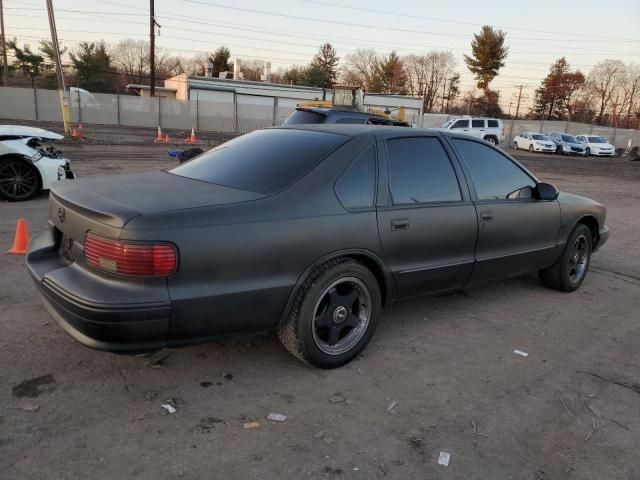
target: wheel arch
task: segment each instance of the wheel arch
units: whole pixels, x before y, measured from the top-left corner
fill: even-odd
[[[576,223],[573,228],[574,228],[579,224],[583,224],[587,226],[590,230],[592,235],[593,246],[595,247],[599,240],[599,223],[595,216],[590,214],[586,214],[581,217]]]
[[[308,266],[299,277],[294,287],[289,295],[286,305],[280,318],[280,322],[287,318],[289,312],[294,301],[298,291],[304,283],[308,276],[320,265],[329,261],[339,259],[349,259],[354,260],[363,265],[372,272],[378,283],[380,289],[382,301],[382,307],[390,304],[395,294],[395,286],[391,274],[380,257],[371,251],[363,249],[347,249],[333,252],[332,252],[318,259]]]

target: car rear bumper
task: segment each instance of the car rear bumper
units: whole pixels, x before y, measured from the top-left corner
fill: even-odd
[[[95,349],[118,352],[129,351],[140,351],[163,347],[166,343],[171,314],[170,304],[162,289],[155,285],[148,286],[137,285],[128,292],[126,286],[118,285],[124,283],[117,279],[106,279],[73,264],[69,265],[59,257],[55,228],[51,229],[36,236],[31,240],[27,257],[27,267],[38,289],[47,310],[65,332],[84,345]],[[92,292],[92,298],[81,295],[85,292]]]

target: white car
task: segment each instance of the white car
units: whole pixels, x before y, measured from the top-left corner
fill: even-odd
[[[62,153],[55,148],[52,141],[63,139],[62,135],[38,128],[13,125],[0,125],[0,198],[4,200],[13,201],[27,200],[35,196],[42,190],[49,190],[53,182],[74,177],[68,160],[62,157]]]
[[[603,156],[615,156],[615,147],[609,143],[605,138],[597,135],[579,135],[575,138],[586,147],[586,155]]]
[[[543,134],[537,133],[523,132],[514,137],[513,148],[516,150],[521,149],[525,149],[531,152],[543,152],[554,153],[556,149],[555,143],[547,136]]]
[[[462,118],[449,120],[439,129],[444,130],[449,130],[470,135],[487,141],[496,145],[505,140],[504,127],[502,120],[493,118],[475,117],[464,117]]]

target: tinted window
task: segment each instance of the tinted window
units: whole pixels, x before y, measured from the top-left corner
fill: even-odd
[[[535,140],[547,140],[547,137],[543,135],[539,134],[532,134],[532,138]]]
[[[372,207],[374,202],[374,198],[376,175],[376,159],[374,147],[369,147],[366,151],[361,154],[348,168],[337,181],[335,187],[336,193],[344,207],[348,209],[352,209]]]
[[[364,124],[365,120],[364,118],[349,117],[347,118],[342,118],[338,119],[335,123],[342,124]]]
[[[565,142],[572,143],[576,143],[576,142],[575,138],[569,135],[562,135],[562,140]]]
[[[485,127],[484,120],[478,119],[473,119],[472,122],[472,128],[483,128]]]
[[[489,128],[498,128],[499,126],[499,124],[497,120],[488,120],[487,123]]]
[[[462,128],[468,128],[469,124],[469,121],[467,120],[457,120],[453,125],[451,128],[453,129]]]
[[[405,138],[389,140],[386,144],[389,155],[389,186],[393,204],[405,204],[427,202],[436,202],[457,201],[461,200],[461,194],[455,173],[446,152],[437,138]]]
[[[602,137],[598,136],[591,136],[589,137],[588,138],[590,143],[607,143],[607,140]],[[584,140],[584,137],[580,137],[583,138]]]
[[[171,170],[170,173],[215,184],[261,193],[274,193],[291,184],[300,178],[317,164],[334,149],[347,141],[348,137],[328,133],[299,130],[275,129],[256,131],[242,136],[221,145]]]
[[[479,200],[531,198],[532,194],[532,189],[535,185],[533,179],[509,159],[493,149],[485,145],[476,142],[459,139],[452,140],[462,155],[464,161],[468,168]]]
[[[325,122],[326,116],[317,112],[301,110],[296,110],[286,119],[284,123],[285,125],[294,124],[316,124]]]

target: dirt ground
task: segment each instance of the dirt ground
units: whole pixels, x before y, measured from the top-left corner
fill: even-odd
[[[201,479],[326,479],[640,479],[640,219],[640,163],[617,159],[588,159],[521,154],[517,155],[536,175],[566,190],[593,197],[607,205],[612,238],[595,256],[582,289],[570,295],[540,287],[535,276],[526,276],[451,295],[419,298],[387,309],[372,343],[359,358],[341,369],[325,371],[306,366],[287,354],[274,335],[251,336],[161,352],[153,357],[117,355],[90,350],[69,338],[45,312],[24,266],[24,257],[2,255],[0,283],[0,477],[10,479]],[[169,167],[176,162],[166,157],[167,146],[152,144],[153,129],[87,129],[89,141],[61,144],[78,175],[111,174]],[[0,246],[10,247],[17,217],[25,217],[32,235],[45,227],[47,199],[47,195],[19,204],[0,203]],[[440,451],[452,454],[449,467],[437,465]],[[280,423],[265,419],[272,411],[288,417]],[[168,400],[178,408],[170,415],[160,406]],[[512,353],[515,348],[529,353],[526,358]],[[247,422],[259,422],[258,428],[243,428]],[[227,137],[211,135],[212,145]]]

